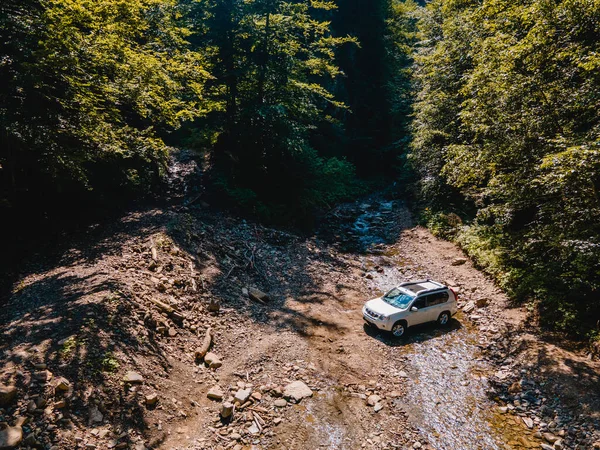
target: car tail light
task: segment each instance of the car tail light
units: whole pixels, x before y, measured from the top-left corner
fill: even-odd
[[[451,292],[452,292],[454,296],[456,301],[458,301],[458,296],[456,292],[451,288],[449,288]]]

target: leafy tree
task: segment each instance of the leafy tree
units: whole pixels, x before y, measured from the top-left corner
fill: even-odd
[[[2,196],[13,205],[26,196],[37,198],[46,195],[46,201],[61,191],[73,192],[82,189],[119,192],[123,186],[132,184],[146,190],[160,173],[167,157],[167,148],[159,136],[161,131],[177,127],[181,121],[202,114],[202,89],[207,75],[199,53],[189,51],[186,39],[190,32],[182,25],[179,5],[173,0],[51,0],[18,2],[3,2],[1,40],[4,44],[0,75],[4,89],[0,105],[0,115],[3,126],[0,175],[3,187]]]

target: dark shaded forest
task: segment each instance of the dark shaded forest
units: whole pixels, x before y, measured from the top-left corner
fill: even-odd
[[[455,241],[517,301],[530,303],[546,326],[593,339],[599,337],[600,303],[600,4],[584,0],[461,0],[418,2],[410,0],[340,1],[300,0],[4,0],[0,6],[0,209],[7,245],[17,248],[47,231],[160,195],[172,150],[182,148],[195,152],[204,172],[203,191],[211,204],[267,223],[306,228],[335,205],[390,186],[413,206],[416,216],[436,234]]]

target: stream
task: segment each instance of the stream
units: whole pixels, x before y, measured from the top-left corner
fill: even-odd
[[[419,326],[409,332],[404,341],[390,350],[405,359],[409,392],[400,405],[407,413],[420,432],[436,450],[473,450],[486,449],[493,450],[521,448],[513,436],[522,435],[524,429],[513,422],[507,427],[514,429],[506,436],[507,418],[498,414],[496,406],[486,395],[488,384],[486,374],[492,373],[493,368],[482,356],[477,345],[478,341],[477,330],[459,313],[449,328],[441,329],[431,325]],[[405,206],[398,203],[381,201],[363,205],[363,212],[352,225],[352,231],[363,253],[363,267],[371,269],[369,285],[374,294],[382,293],[406,280],[428,277],[426,264],[413,265],[403,273],[397,269],[407,263],[398,252],[386,252],[385,242],[390,243],[393,238],[382,233],[388,212]],[[377,339],[389,342],[391,336],[379,332]],[[386,259],[385,265],[380,262],[382,253]]]

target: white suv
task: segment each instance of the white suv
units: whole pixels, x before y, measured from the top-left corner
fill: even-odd
[[[381,297],[366,302],[363,308],[363,318],[369,324],[383,330],[390,331],[396,338],[404,335],[408,327],[427,322],[437,321],[439,325],[445,326],[450,322],[451,316],[457,312],[457,296],[453,290],[440,283],[429,280],[409,282],[400,284]]]

